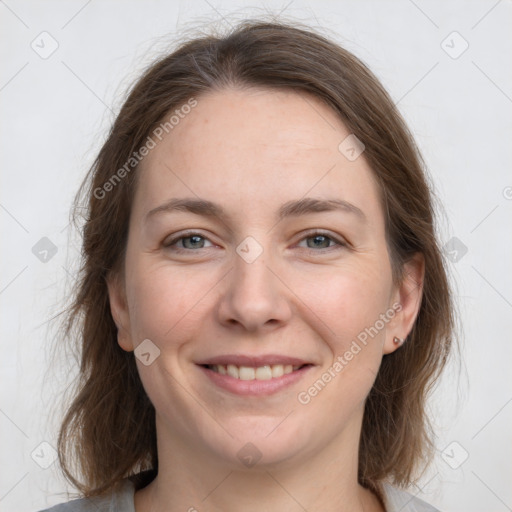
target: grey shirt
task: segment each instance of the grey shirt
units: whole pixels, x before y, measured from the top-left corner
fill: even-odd
[[[60,504],[40,512],[135,512],[134,501],[135,486],[129,479],[124,479],[121,483],[117,490],[103,497],[85,498],[77,499],[66,503]],[[389,484],[385,483],[383,485],[385,506],[386,512],[439,512],[439,510],[416,497]]]

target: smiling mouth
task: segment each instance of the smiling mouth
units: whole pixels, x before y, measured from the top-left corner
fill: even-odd
[[[257,367],[241,366],[230,364],[226,365],[218,364],[211,365],[207,364],[201,366],[221,375],[226,375],[235,379],[247,381],[256,380],[269,380],[278,378],[292,373],[310,365],[311,364],[297,365],[283,365],[279,364],[271,365],[266,365]]]

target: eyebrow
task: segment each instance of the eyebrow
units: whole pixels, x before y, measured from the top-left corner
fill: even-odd
[[[334,198],[330,199],[320,199],[308,197],[297,200],[288,201],[281,206],[277,213],[277,219],[280,221],[288,217],[300,216],[312,213],[335,211],[341,211],[347,213],[352,214],[364,223],[368,222],[366,216],[362,210],[348,201]],[[217,217],[221,219],[228,219],[229,215],[224,210],[221,206],[208,200],[197,198],[175,198],[149,211],[146,216],[146,221],[157,214],[181,211],[187,212],[206,217]]]

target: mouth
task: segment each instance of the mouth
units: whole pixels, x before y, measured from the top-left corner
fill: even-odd
[[[315,364],[300,359],[283,356],[244,356],[234,355],[232,356],[220,356],[201,361],[196,363],[210,382],[225,391],[239,395],[268,395],[273,394],[299,381]]]
[[[297,365],[270,364],[256,367],[246,366],[239,366],[232,364],[215,364],[213,365],[200,365],[220,375],[228,375],[229,377],[245,381],[257,380],[261,381],[275,379],[312,365],[309,364]]]

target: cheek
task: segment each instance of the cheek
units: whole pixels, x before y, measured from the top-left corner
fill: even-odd
[[[380,319],[388,310],[387,300],[389,296],[388,282],[383,271],[366,268],[331,272],[329,276],[316,275],[315,286],[307,286],[308,294],[305,303],[311,304],[318,318],[317,323],[318,331],[322,330],[323,340],[330,351],[329,358],[325,360],[322,370],[308,383],[297,397],[299,403],[306,406],[312,415],[323,418],[327,415],[330,422],[334,417],[346,422],[351,413],[363,405],[373,385],[382,360],[382,349],[386,323]]]
[[[366,328],[372,326],[388,308],[388,301],[390,293],[390,280],[388,276],[389,271],[379,265],[348,265],[338,268],[321,269],[305,281],[301,276],[302,283],[297,281],[296,286],[301,290],[299,294],[306,304],[310,305],[320,320],[324,322],[330,335],[330,344],[337,352]]]
[[[128,279],[128,299],[130,306],[131,329],[134,336],[141,339],[150,338],[162,346],[169,344],[169,340],[175,339],[178,331],[181,337],[186,337],[188,331],[195,328],[200,324],[198,320],[203,309],[201,302],[207,291],[213,286],[212,273],[203,275],[196,270],[191,271],[183,268],[172,268],[161,263],[153,263],[142,258],[132,266],[131,279]]]

